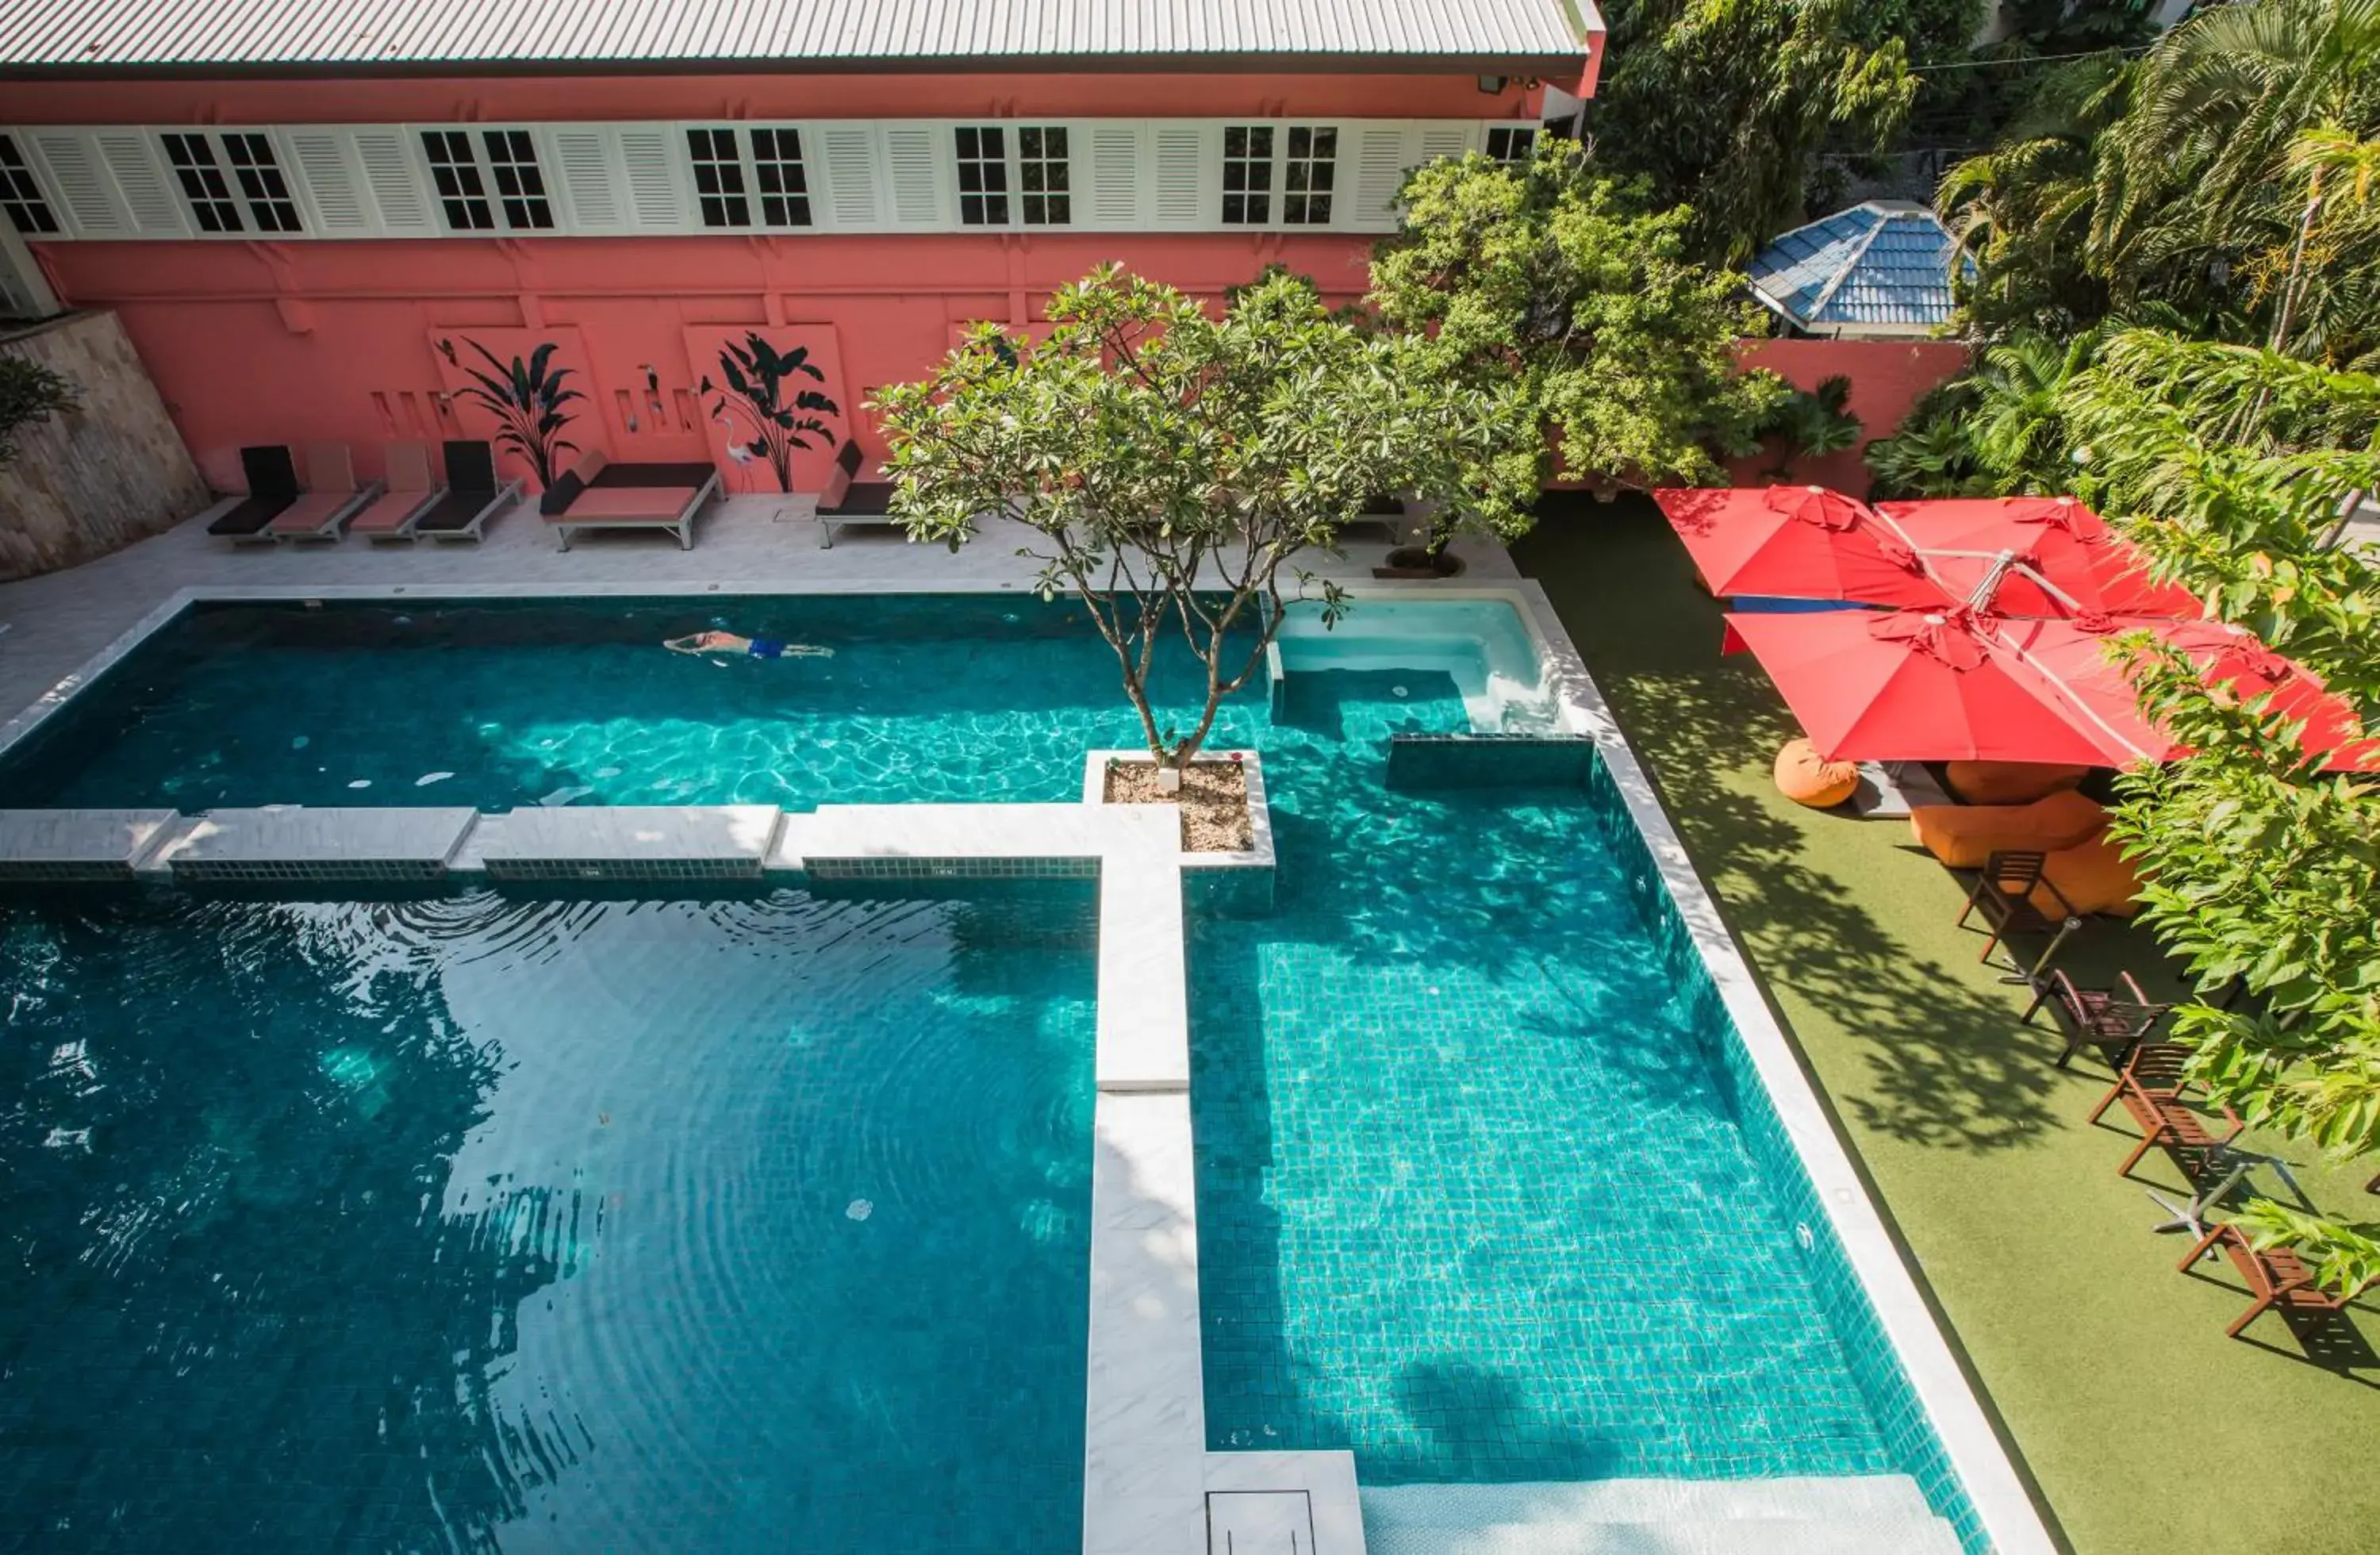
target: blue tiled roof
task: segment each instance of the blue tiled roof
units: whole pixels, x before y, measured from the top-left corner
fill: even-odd
[[[1801,327],[1814,329],[1871,325],[1934,325],[1948,322],[1954,307],[1949,274],[1954,253],[1952,238],[1932,212],[1916,205],[1872,202],[1844,210],[1781,236],[1756,257],[1750,268],[1750,280],[1764,302]]]

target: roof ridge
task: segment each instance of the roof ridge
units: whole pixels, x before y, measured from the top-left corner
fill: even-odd
[[[1888,214],[1878,213],[1877,218],[1862,237],[1815,300],[1807,315],[1807,322],[1815,323],[1824,313],[1837,294],[1848,281],[1889,220]]]

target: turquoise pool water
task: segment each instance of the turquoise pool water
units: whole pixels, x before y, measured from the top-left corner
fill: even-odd
[[[1038,884],[952,900],[831,899],[786,891],[751,901],[521,903],[486,895],[403,905],[199,903],[169,898],[0,905],[0,1168],[10,1187],[0,1210],[0,1493],[8,1549],[191,1552],[705,1550],[1052,1551],[1080,1546],[1094,956],[1088,885]]]
[[[673,1547],[729,1549],[764,1516],[825,1516],[830,1549],[1002,1549],[964,1509],[1028,1483],[1039,1509],[1014,1548],[1061,1549],[1080,1496],[1083,1184],[1063,1168],[1087,1105],[1088,948],[1058,930],[1010,941],[956,906],[830,904],[788,894],[765,904],[169,907],[85,922],[54,904],[10,919],[46,971],[6,973],[54,1027],[20,1035],[6,1148],[59,1181],[0,1213],[30,1253],[14,1348],[57,1347],[108,1379],[83,1390],[71,1367],[38,1374],[69,1424],[51,1440],[29,1407],[21,1500],[87,1460],[112,1494],[227,1507],[238,1472],[278,1486],[273,1434],[342,1426],[308,1451],[293,1528],[357,1527],[394,1549],[442,1518],[502,1550],[640,1548],[638,1529],[670,1526]],[[1427,664],[1334,670],[1309,645],[1276,716],[1254,695],[1227,708],[1216,738],[1263,751],[1281,863],[1272,915],[1195,920],[1191,1012],[1208,1426],[1217,1448],[1351,1447],[1368,1483],[1879,1472],[1890,1458],[1815,1296],[1804,1247],[1718,1082],[1707,1002],[1679,997],[1584,790],[1390,791],[1388,738],[1467,725],[1437,633]],[[103,804],[667,802],[1074,798],[1085,747],[1136,743],[1107,649],[1061,605],[980,597],[201,611],[178,622],[0,770],[0,802]],[[76,1006],[99,1010],[120,1050],[89,1111],[140,1107],[137,1130],[81,1123],[53,1067]],[[240,1360],[182,1427],[171,1402],[114,1457],[95,1401],[138,1407],[209,1344]],[[702,662],[661,651],[662,637],[715,623],[834,648],[832,658]],[[958,1487],[945,1503],[880,1508],[890,1466],[827,1483],[824,1464],[855,1440]],[[424,1500],[420,1462],[444,1464],[468,1488]],[[216,1432],[230,1476],[175,1455]],[[987,1368],[953,1392],[926,1380],[934,1363]]]
[[[1813,1294],[1803,1255],[1718,1081],[1709,1033],[1671,985],[1582,790],[1388,791],[1384,747],[1391,732],[1459,730],[1461,705],[1451,680],[1377,672],[1302,676],[1265,748],[1280,863],[1273,915],[1198,922],[1191,978],[1208,1430],[1213,1448],[1353,1448],[1365,1484],[1892,1473],[1879,1431]]]
[[[1085,749],[1141,744],[1138,722],[1118,691],[1113,657],[1075,608],[977,595],[579,602],[200,605],[176,618],[0,761],[0,807],[339,805],[703,804],[1002,798],[1043,801],[1078,798]],[[694,658],[663,650],[664,639],[713,626],[832,649],[832,657]],[[1204,686],[1188,663],[1165,665],[1157,689],[1177,701]],[[1234,709],[1227,734],[1253,734],[1252,716]]]

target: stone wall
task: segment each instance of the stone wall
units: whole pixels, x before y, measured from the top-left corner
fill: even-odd
[[[164,529],[207,506],[212,497],[139,356],[112,310],[77,313],[0,336],[0,351],[29,357],[68,379],[79,395],[79,406],[20,434],[17,458],[0,469],[0,580],[19,578],[78,565]]]

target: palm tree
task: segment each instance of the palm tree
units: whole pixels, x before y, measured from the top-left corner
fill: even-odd
[[[1966,431],[1977,463],[2000,493],[2034,492],[2055,495],[2069,490],[2072,475],[2060,397],[2072,379],[2091,363],[2099,341],[2095,329],[2063,343],[2038,333],[2022,332],[1985,351],[1975,383],[1978,399]]]
[[[2097,317],[2107,306],[2106,285],[2086,268],[2086,243],[2097,199],[2096,146],[2104,131],[2121,117],[2128,100],[2132,70],[2120,55],[2106,53],[2056,67],[2045,73],[2027,108],[2010,122],[2002,144],[1949,168],[1937,191],[1936,209],[1958,243],[1964,263],[1954,269],[1953,280],[1971,322],[1987,331],[2021,325],[2065,333]]]
[[[2256,0],[2204,10],[2168,34],[2143,63],[2130,112],[2111,128],[2100,164],[2091,241],[2093,266],[2110,278],[2119,300],[2142,285],[2198,270],[2216,288],[2226,285],[2230,263],[2288,242],[2300,223],[2290,156],[2301,132],[2327,125],[2355,139],[2380,133],[2380,0]]]

